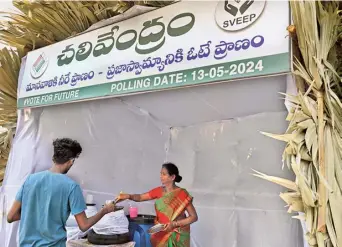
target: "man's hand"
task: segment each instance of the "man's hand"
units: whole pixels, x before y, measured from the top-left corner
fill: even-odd
[[[104,205],[103,209],[102,209],[105,215],[106,214],[116,211],[115,210],[115,204],[111,203],[107,203],[109,204]]]

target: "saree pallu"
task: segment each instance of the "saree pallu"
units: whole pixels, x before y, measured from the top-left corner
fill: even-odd
[[[180,216],[185,215],[185,209],[193,199],[185,189],[180,188],[168,193],[163,194],[163,188],[161,187],[155,189],[150,192],[151,197],[158,200],[155,201],[156,219],[156,223],[164,224],[168,224],[176,219]],[[164,232],[164,231],[151,235],[151,243],[153,247],[190,247],[190,226],[186,226],[184,227],[180,227],[175,229],[171,232]]]

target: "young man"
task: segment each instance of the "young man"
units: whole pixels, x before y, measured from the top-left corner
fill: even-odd
[[[29,175],[17,194],[15,201],[7,217],[9,223],[20,220],[19,243],[19,247],[38,247],[42,246],[65,247],[67,238],[65,226],[68,218],[71,212],[75,217],[79,227],[82,231],[86,231],[100,220],[106,214],[114,211],[114,205],[107,205],[98,213],[95,216],[88,218],[85,213],[86,206],[80,186],[74,181],[65,175],[73,165],[76,158],[78,158],[82,151],[80,144],[76,141],[68,138],[58,139],[53,142],[54,151],[53,160],[54,164],[50,170],[45,171]]]

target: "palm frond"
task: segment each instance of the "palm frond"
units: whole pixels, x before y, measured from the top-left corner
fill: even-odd
[[[7,161],[11,145],[11,141],[15,130],[17,119],[17,89],[21,60],[24,54],[24,52],[20,50],[15,50],[6,48],[0,49],[0,125],[6,128],[0,131],[0,164],[4,164],[0,166],[0,183],[2,182],[4,174],[5,168],[5,162]]]
[[[270,137],[287,143],[283,156],[284,160],[296,175],[295,183],[298,188],[298,192],[289,192],[281,194],[281,198],[289,205],[292,211],[303,212],[307,228],[306,239],[310,246],[326,247],[331,246],[342,247],[342,214],[338,205],[342,205],[342,132],[341,71],[339,67],[342,63],[341,56],[336,56],[336,51],[341,50],[339,39],[342,35],[341,25],[342,21],[338,3],[333,1],[322,2],[318,1],[290,1],[294,24],[289,30],[295,30],[295,35],[291,35],[296,44],[301,55],[294,59],[296,79],[305,83],[304,88],[298,88],[298,96],[288,96],[294,105],[286,120],[290,122],[286,134],[278,135],[263,133]],[[281,179],[264,175],[259,177],[278,184]],[[301,93],[305,89],[305,94]]]
[[[86,30],[92,25],[100,21],[123,13],[135,5],[141,5],[159,7],[166,6],[174,1],[82,1],[58,1],[36,0],[31,1],[25,0],[16,0],[12,3],[19,11],[16,13],[6,13],[8,20],[0,22],[0,38],[1,42],[14,47],[33,49],[40,48],[63,40]]]

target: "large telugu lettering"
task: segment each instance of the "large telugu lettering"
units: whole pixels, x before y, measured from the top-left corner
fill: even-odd
[[[128,62],[108,65],[105,80],[112,80],[119,75],[127,73],[132,73],[135,75],[140,75],[145,71],[151,69],[156,69],[160,72],[162,72],[169,66],[186,61],[188,62],[212,57],[217,60],[225,60],[232,52],[247,51],[251,49],[256,49],[264,45],[265,39],[262,35],[257,35],[251,38],[245,38],[234,41],[226,41],[222,40],[217,44],[215,44],[210,40],[196,47],[191,47],[185,52],[181,47],[163,56],[147,56],[138,62],[132,59]],[[82,84],[87,84],[95,78],[104,74],[104,71],[92,71],[74,72],[73,74],[69,72],[49,79],[28,84],[26,88],[26,92],[38,90],[43,90],[47,88],[62,87],[65,85],[69,85],[72,87],[80,86]],[[116,46],[120,49],[133,46],[132,37],[137,37],[137,33],[129,30],[120,35],[117,40]],[[86,47],[90,48],[92,47],[90,42],[84,42],[79,45],[80,48],[76,54],[76,61],[88,56],[90,55],[89,51]],[[146,27],[153,23],[157,23],[160,18],[157,18],[148,23],[144,23]],[[159,32],[155,32],[154,34],[155,39],[151,41],[159,41],[161,38],[158,38]],[[124,36],[128,36],[125,42],[120,39]],[[66,56],[63,61],[71,58]],[[149,43],[145,40],[144,45]],[[165,27],[161,25],[161,29],[159,31]],[[154,48],[159,45],[157,44]]]
[[[115,31],[119,31],[119,27],[117,26],[113,26],[110,32],[100,35],[99,34],[97,44],[95,47],[93,51],[93,56],[96,57],[103,55],[107,55],[112,49],[114,47],[115,41],[114,37]],[[106,40],[106,44],[105,42]]]
[[[189,32],[195,24],[195,16],[191,13],[183,13],[176,16],[169,22],[167,26],[162,22],[162,16],[145,22],[143,23],[143,27],[138,35],[137,31],[132,29],[124,31],[114,38],[118,32],[119,34],[120,26],[114,25],[109,32],[102,34],[97,37],[97,43],[93,44],[87,40],[74,48],[74,44],[67,45],[60,55],[57,56],[57,65],[60,66],[67,65],[73,62],[74,58],[78,61],[86,60],[91,54],[95,57],[99,57],[104,55],[108,55],[113,49],[114,47],[118,50],[125,50],[131,48],[135,44],[135,51],[139,54],[149,54],[154,52],[161,48],[165,43],[167,37],[165,34],[167,33],[169,37],[175,37],[183,35]]]

